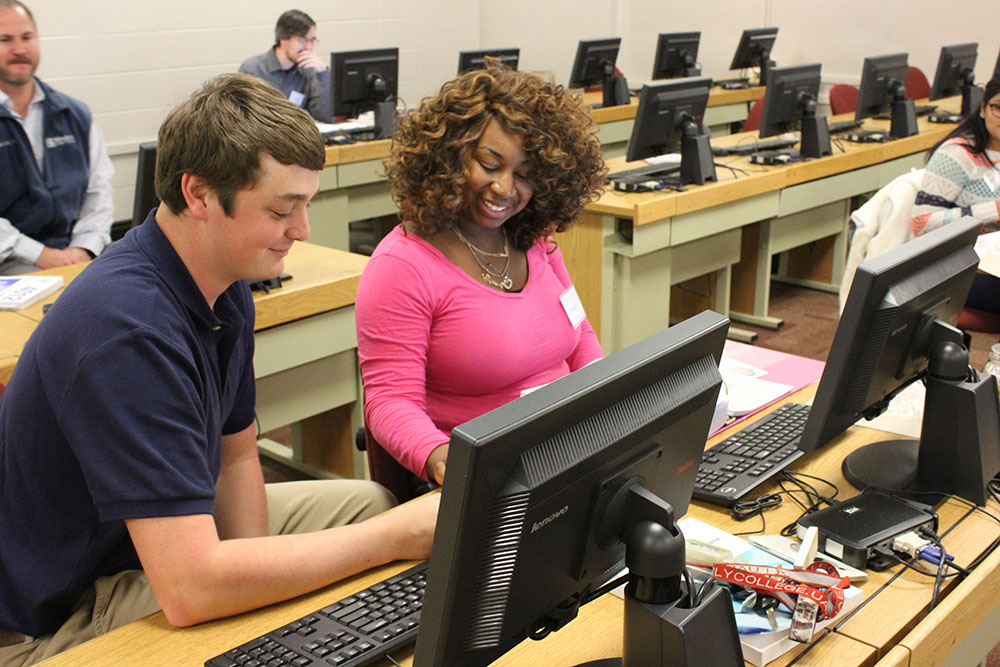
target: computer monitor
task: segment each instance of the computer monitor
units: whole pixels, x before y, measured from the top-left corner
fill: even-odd
[[[801,129],[799,154],[803,157],[814,158],[832,154],[828,125],[825,117],[815,115],[821,75],[821,65],[817,63],[771,69],[763,104],[759,134],[761,138]]]
[[[846,479],[860,489],[872,486],[903,492],[949,492],[985,505],[987,483],[1000,469],[1000,407],[996,378],[971,379],[962,332],[954,328],[979,265],[974,245],[982,223],[972,218],[963,218],[918,237],[889,252],[865,262],[857,269],[799,445],[800,449],[810,452],[835,438],[862,417],[873,418],[885,410],[892,397],[915,380],[924,379],[927,389],[920,440],[898,440],[874,443],[853,452],[842,462]]]
[[[485,68],[485,58],[488,57],[496,58],[502,64],[514,70],[518,69],[519,54],[520,48],[500,48],[496,49],[472,50],[460,51],[459,55],[458,72],[460,74],[468,70]]]
[[[142,142],[138,148],[136,178],[131,228],[142,224],[150,211],[159,205],[159,200],[155,192],[154,177],[157,145],[156,141]]]
[[[721,381],[718,366],[728,325],[728,319],[709,310],[453,429],[413,664],[425,667],[488,665],[527,637],[538,639],[570,622],[579,608],[627,562],[630,572],[625,605],[625,652],[627,665],[668,665],[652,655],[667,649],[669,664],[742,664],[735,619],[718,607],[730,597],[722,587],[696,607],[698,620],[674,605],[671,612],[685,616],[688,654],[668,641],[678,633],[663,632],[658,618],[644,633],[637,599],[648,597],[651,580],[673,576],[684,567],[683,540],[674,522],[687,511]],[[681,595],[674,586],[662,598]]]
[[[974,70],[977,57],[978,43],[968,43],[942,47],[939,58],[929,98],[935,100],[962,94],[961,113],[963,117],[978,112],[982,100],[983,92],[982,88],[975,86],[975,74]]]
[[[991,78],[995,78],[1000,76],[1000,53],[998,53],[997,61],[996,61]]]
[[[661,33],[658,37],[652,76],[653,80],[697,76],[701,76],[701,70],[697,63],[697,58],[700,39],[700,32],[688,32]]]
[[[602,86],[603,98],[601,107],[626,105],[630,102],[626,78],[615,74],[615,66],[621,42],[620,37],[602,39],[580,40],[571,71],[569,83],[569,88],[585,88],[599,84]]]
[[[681,162],[678,167],[665,168],[664,172],[680,170],[681,183],[703,184],[707,181],[717,180],[708,136],[703,133],[703,121],[711,85],[710,78],[697,77],[647,84],[641,89],[636,116],[628,144],[626,157],[629,162],[674,152],[680,147]]]
[[[767,85],[767,72],[775,64],[770,58],[778,30],[775,26],[765,28],[745,29],[738,44],[730,69],[735,70],[749,69],[755,67],[759,67],[759,79],[760,85]]]
[[[345,116],[352,118],[368,110],[374,110],[376,138],[382,139],[391,136],[395,123],[396,97],[398,93],[398,48],[389,48],[332,52],[330,72],[331,108],[333,116]]]
[[[903,53],[865,58],[857,101],[855,119],[860,120],[891,110],[890,136],[895,139],[911,136],[918,132],[914,103],[906,98],[905,82],[908,70],[908,55]]]

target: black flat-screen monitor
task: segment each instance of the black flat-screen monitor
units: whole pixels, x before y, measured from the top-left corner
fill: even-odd
[[[700,76],[701,70],[697,63],[697,58],[700,39],[700,32],[688,32],[661,33],[658,37],[653,67],[652,79],[656,80],[696,76]]]
[[[459,55],[458,72],[460,74],[466,71],[474,69],[483,69],[485,66],[485,59],[489,57],[497,59],[502,64],[514,70],[518,70],[519,54],[520,48],[499,48],[495,49],[471,50],[460,51]]]
[[[353,118],[366,111],[375,110],[376,138],[388,138],[394,129],[396,98],[398,91],[398,67],[399,59],[398,48],[388,48],[332,52],[330,72],[331,107],[333,116],[343,116]]]
[[[603,98],[601,106],[620,106],[630,102],[626,78],[616,74],[615,66],[620,47],[621,37],[580,40],[571,71],[569,83],[569,88],[585,88],[599,84],[602,86]]]
[[[891,117],[890,136],[895,139],[914,135],[918,132],[914,103],[906,98],[905,82],[908,70],[908,54],[899,53],[865,58],[856,106],[855,118],[859,120],[889,111]]]
[[[817,117],[816,112],[821,75],[821,66],[819,63],[785,67],[776,67],[771,70],[763,104],[759,137],[766,137],[801,129],[801,135],[799,152],[802,157],[814,158],[832,154],[829,132],[825,117]]]
[[[1000,53],[998,53],[997,61],[996,61],[991,78],[995,78],[1000,76]]]
[[[975,86],[975,67],[978,51],[978,43],[967,43],[942,47],[930,93],[929,99],[934,100],[958,95],[962,95],[961,115],[966,116],[978,112],[983,93],[982,89]]]
[[[428,667],[488,665],[527,637],[538,639],[572,621],[580,604],[588,601],[628,560],[631,579],[647,568],[636,553],[644,549],[621,542],[636,531],[657,533],[670,543],[680,534],[666,527],[687,511],[721,381],[717,368],[728,327],[727,319],[709,310],[460,426],[453,430],[413,664]],[[740,656],[735,622],[721,625],[702,648],[702,657],[683,662],[681,653],[669,656],[670,664],[725,664],[727,640],[734,642],[733,657]],[[627,665],[656,665],[668,663],[633,655]],[[659,649],[661,636],[644,636],[644,650]],[[671,570],[683,567],[683,554],[678,563],[653,560]],[[629,656],[631,641],[626,633],[625,653]]]
[[[159,199],[156,194],[154,181],[157,141],[141,142],[138,150],[135,188],[131,227],[142,225],[150,210],[159,205]]]
[[[861,264],[855,274],[799,447],[810,452],[834,439],[862,417],[870,419],[884,411],[895,394],[913,382],[923,378],[927,390],[920,441],[904,440],[873,443],[846,456],[843,467],[847,480],[860,489],[872,486],[904,492],[932,491],[955,494],[985,505],[987,483],[1000,469],[1000,403],[995,376],[975,380],[975,372],[970,370],[962,332],[954,328],[979,265],[974,245],[982,223],[971,218],[963,218],[918,237],[889,252]]]
[[[680,151],[681,164],[664,170],[680,170],[681,182],[701,184],[716,180],[714,164],[707,135],[703,131],[703,121],[712,80],[704,77],[694,77],[660,82],[644,85],[641,91],[636,116],[628,144],[626,157],[629,162]]]
[[[776,38],[778,28],[774,27],[745,29],[742,34],[729,69],[734,70],[750,69],[755,67],[759,68],[759,79],[760,85],[767,85],[767,71],[774,64],[770,57]]]

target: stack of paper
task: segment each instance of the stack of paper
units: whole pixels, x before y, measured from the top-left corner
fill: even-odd
[[[0,277],[0,310],[15,310],[28,307],[44,297],[56,291],[63,286],[64,280],[62,276],[14,276],[10,277]]]

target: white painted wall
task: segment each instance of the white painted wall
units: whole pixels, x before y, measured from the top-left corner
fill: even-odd
[[[243,59],[272,45],[274,21],[283,10],[295,5],[317,20],[321,51],[390,46],[400,47],[400,96],[411,107],[454,74],[460,49],[520,46],[522,69],[550,71],[557,82],[566,83],[579,38],[623,37],[619,66],[633,82],[649,78],[658,32],[700,29],[702,37],[699,59],[707,76],[725,76],[742,29],[776,24],[780,29],[773,57],[782,65],[822,61],[825,80],[857,82],[864,56],[904,51],[931,79],[941,45],[971,41],[980,42],[979,80],[990,75],[1000,44],[995,28],[996,0],[960,0],[955,11],[930,10],[922,0],[833,0],[819,4],[802,0],[508,0],[502,3],[479,0],[307,0],[296,4],[266,0],[27,0],[37,19],[42,40],[42,63],[38,74],[53,86],[88,102],[106,137],[115,163],[115,218],[131,218],[136,144],[153,138],[166,112],[206,79],[220,72],[234,71]]]

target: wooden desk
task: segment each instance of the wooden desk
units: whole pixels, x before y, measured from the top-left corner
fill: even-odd
[[[931,124],[921,117],[919,135],[882,144],[853,144],[846,142],[829,157],[776,167],[757,166],[742,157],[717,158],[717,162],[747,171],[744,175],[717,166],[718,182],[686,187],[684,192],[621,193],[610,189],[587,207],[578,224],[559,238],[572,278],[607,354],[666,328],[671,321],[671,298],[686,297],[691,313],[709,307],[729,314],[735,320],[771,327],[781,324],[767,314],[772,255],[831,237],[823,255],[806,257],[806,284],[837,291],[845,263],[852,197],[876,190],[910,168],[923,166],[925,152],[955,126]],[[739,134],[713,141],[721,145],[736,143],[757,135]],[[618,157],[609,161],[611,171],[631,167]],[[955,98],[937,102],[946,109],[959,101]],[[888,121],[868,121],[868,127],[884,126]],[[671,293],[671,288],[683,283],[686,291]]]
[[[326,150],[326,167],[321,174],[319,194],[311,201],[310,218],[312,229],[310,242],[344,250],[349,250],[349,223],[395,214],[397,210],[382,172],[382,161],[389,153],[390,139],[352,144],[328,146]],[[593,119],[598,125],[599,137],[607,157],[624,156],[637,108],[637,97],[628,105],[592,110]],[[713,131],[719,133],[728,124],[745,120],[750,103],[764,96],[763,86],[739,90],[712,89],[705,123],[716,126]],[[584,93],[586,103],[600,102],[601,93]]]
[[[933,580],[908,572],[896,577],[901,565],[882,573],[875,573],[861,586],[868,600],[850,619],[840,624],[802,657],[799,665],[872,665],[883,657],[886,665],[924,664],[920,659],[931,655],[939,660],[962,643],[963,647],[982,630],[996,642],[993,623],[1000,613],[1000,552],[995,552],[962,584],[949,580],[942,603],[927,615]],[[160,612],[57,656],[46,665],[76,665],[109,664],[148,667],[159,665],[196,664],[370,585],[407,566],[405,562],[376,569],[324,590],[257,611],[187,629],[171,629]],[[541,642],[525,641],[494,664],[506,666],[571,665],[586,660],[622,655],[621,621],[623,602],[615,596],[606,595],[581,609],[579,617]],[[952,500],[939,508],[945,547],[963,566],[979,555],[1000,532],[998,524],[978,514],[963,519],[967,509]],[[830,445],[801,459],[793,468],[837,483],[842,498],[856,493],[841,475],[840,463],[845,455],[859,446],[886,438],[888,434],[855,426]],[[743,523],[735,522],[724,508],[693,502],[689,514],[734,533],[759,529],[760,518]],[[798,509],[790,501],[765,513],[769,533],[797,519]],[[782,666],[807,649],[803,645],[770,664]],[[806,402],[816,390],[814,385],[792,396],[793,401]],[[399,650],[394,656],[405,665],[411,664],[411,652]],[[728,434],[724,432],[708,442],[713,444]],[[965,654],[982,657],[984,652]],[[990,511],[999,510],[992,501]]]
[[[255,372],[257,380],[257,414],[262,432],[292,423],[292,447],[261,439],[261,451],[316,476],[364,477],[364,465],[354,457],[353,428],[361,423],[360,384],[356,356],[356,339],[353,304],[362,271],[369,258],[308,243],[295,243],[284,267],[294,278],[269,294],[255,293]],[[42,316],[42,304],[52,302],[61,291],[22,311],[0,311],[0,381],[7,383],[23,347]],[[82,264],[39,272],[63,275],[69,283],[86,265]]]

